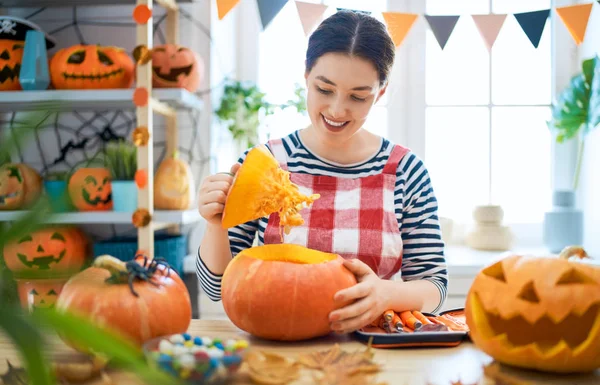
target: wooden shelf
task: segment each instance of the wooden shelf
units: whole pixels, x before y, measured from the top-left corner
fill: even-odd
[[[134,0],[0,0],[0,7],[56,7],[79,6],[95,6],[118,5],[135,5],[136,1]],[[177,3],[191,3],[198,2],[201,0],[177,0]]]
[[[129,109],[136,108],[132,101],[133,89],[115,89],[113,90],[58,90],[36,91],[12,91],[0,92],[0,112],[41,110],[68,111],[74,110],[83,111],[99,111]],[[153,89],[152,96],[156,99],[176,109],[192,109],[201,110],[203,106],[202,99],[184,89],[175,88],[173,89]],[[56,106],[54,102],[60,102]]]
[[[132,213],[106,211],[104,212],[74,212],[54,214],[47,219],[45,223],[80,224],[131,224],[132,218]],[[159,224],[178,224],[182,225],[196,223],[203,220],[196,209],[182,211],[154,211],[153,222]],[[16,220],[27,213],[27,211],[0,211],[0,222],[6,222]]]

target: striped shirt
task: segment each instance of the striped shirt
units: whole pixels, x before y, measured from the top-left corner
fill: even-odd
[[[448,281],[444,249],[437,211],[438,205],[427,170],[422,161],[413,152],[408,152],[398,165],[394,196],[395,213],[403,241],[403,257],[400,275],[403,281],[418,280],[429,280],[439,289],[441,301],[433,312],[439,311],[445,301]],[[297,131],[282,139],[288,158],[288,172],[349,178],[363,177],[382,173],[394,144],[383,138],[379,152],[366,162],[352,165],[337,165],[318,157],[304,146]],[[231,252],[233,257],[243,250],[252,246],[258,234],[258,245],[264,244],[264,233],[268,220],[268,216],[228,229]],[[211,300],[216,301],[221,299],[221,275],[213,274],[198,255],[196,266],[197,276],[204,291]],[[237,162],[242,163],[248,151]]]

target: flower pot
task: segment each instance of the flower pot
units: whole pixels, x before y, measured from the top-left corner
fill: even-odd
[[[53,212],[66,212],[71,210],[70,200],[68,195],[67,182],[58,180],[48,180],[44,182],[44,186],[49,202],[51,208]]]
[[[551,253],[559,253],[565,247],[572,245],[582,245],[583,241],[583,221],[584,219],[583,212],[575,208],[575,192],[568,190],[558,190],[553,192],[553,206],[550,211],[546,212],[544,218],[544,226],[543,233],[544,245],[548,248]]]
[[[134,181],[122,181],[114,180],[110,183],[112,184],[112,189],[113,211],[120,212],[133,212],[137,209],[138,203],[138,191]]]
[[[53,308],[60,293],[68,278],[58,278],[56,279],[16,279],[20,302],[22,307],[30,311],[42,308]]]

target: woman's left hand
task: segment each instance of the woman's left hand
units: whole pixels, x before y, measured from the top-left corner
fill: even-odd
[[[379,278],[368,265],[357,259],[344,260],[344,265],[355,275],[358,283],[352,287],[338,291],[334,297],[334,301],[352,301],[349,305],[331,312],[329,318],[331,325],[331,329],[339,333],[348,333],[359,329],[367,325],[388,309],[390,290],[388,286],[390,282]]]

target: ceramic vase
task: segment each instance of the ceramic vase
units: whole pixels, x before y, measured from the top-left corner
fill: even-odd
[[[134,181],[124,181],[115,180],[111,181],[112,189],[113,211],[120,212],[133,212],[137,209],[138,203],[138,191]]]
[[[545,213],[543,233],[544,245],[548,248],[551,253],[559,253],[564,247],[572,245],[582,245],[583,241],[583,223],[584,217],[583,212],[575,207],[576,196],[574,191],[568,190],[557,190],[553,192],[552,209]]]
[[[504,251],[509,250],[513,241],[513,235],[509,227],[502,224],[503,220],[504,212],[501,206],[494,205],[476,206],[473,212],[473,216],[475,223],[473,227],[466,237],[466,244],[470,247],[477,250]]]

